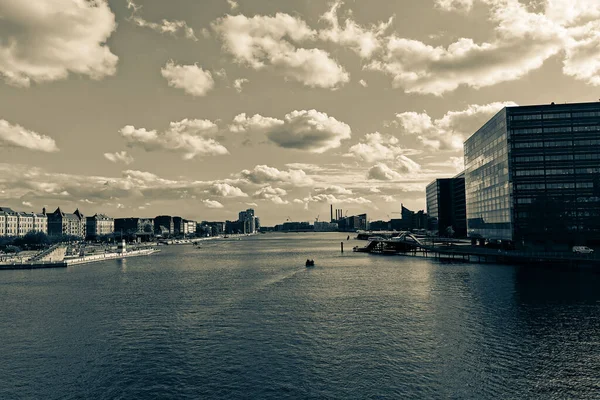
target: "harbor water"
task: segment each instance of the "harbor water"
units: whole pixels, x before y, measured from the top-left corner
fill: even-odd
[[[237,240],[215,240],[201,245],[163,246],[157,255],[46,270],[0,271],[0,399],[485,399],[507,398],[596,399],[600,396],[600,270],[442,263],[420,258],[351,253],[357,241],[346,242],[346,253],[340,253],[340,241],[346,241],[346,234],[289,234],[262,234]],[[315,259],[315,268],[305,268],[307,258]]]

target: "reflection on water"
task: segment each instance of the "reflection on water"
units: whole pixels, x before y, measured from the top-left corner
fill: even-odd
[[[599,274],[592,270],[567,270],[467,264],[439,264],[424,259],[340,253],[339,244],[346,236],[335,234],[263,235],[238,241],[206,242],[201,248],[165,246],[157,256],[116,260],[59,270],[3,271],[0,277],[0,352],[5,360],[0,365],[0,398],[191,398],[259,398],[264,399],[333,398],[595,398],[600,389],[600,309]],[[303,265],[307,258],[315,259],[317,267],[308,269]]]

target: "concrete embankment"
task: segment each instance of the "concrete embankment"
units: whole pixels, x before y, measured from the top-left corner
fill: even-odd
[[[159,251],[155,249],[143,249],[141,250],[135,250],[122,253],[107,253],[73,258],[69,258],[58,261],[31,261],[18,263],[0,264],[0,270],[31,269],[54,268],[65,268],[69,266],[97,262],[114,259],[119,259],[150,255]]]

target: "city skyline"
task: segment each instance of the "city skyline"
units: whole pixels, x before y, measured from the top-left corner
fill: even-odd
[[[59,0],[50,7],[38,7],[39,3],[0,1],[0,54],[0,205],[39,213],[42,208],[85,209],[87,215],[103,213],[115,218],[179,213],[196,220],[227,220],[238,210],[253,208],[266,226],[290,219],[300,221],[328,220],[330,203],[353,214],[367,213],[372,220],[386,219],[403,204],[414,210],[425,209],[425,186],[437,178],[452,177],[462,170],[463,142],[504,106],[598,101],[600,62],[599,38],[600,6],[596,1],[439,0],[359,3],[292,1],[281,4],[265,1],[179,1],[174,5],[159,1],[128,0],[98,1],[95,6],[82,0]]]

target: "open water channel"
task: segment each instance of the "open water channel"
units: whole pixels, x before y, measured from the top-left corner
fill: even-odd
[[[0,271],[0,399],[412,399],[573,398],[594,399],[600,398],[600,271],[469,264],[442,264],[428,259],[351,253],[351,246],[363,243],[347,242],[344,255],[339,250],[343,234],[267,234],[235,240],[205,242],[200,249],[190,246],[165,246],[157,256],[115,260],[54,270]],[[315,268],[304,268],[307,257],[315,259]]]

